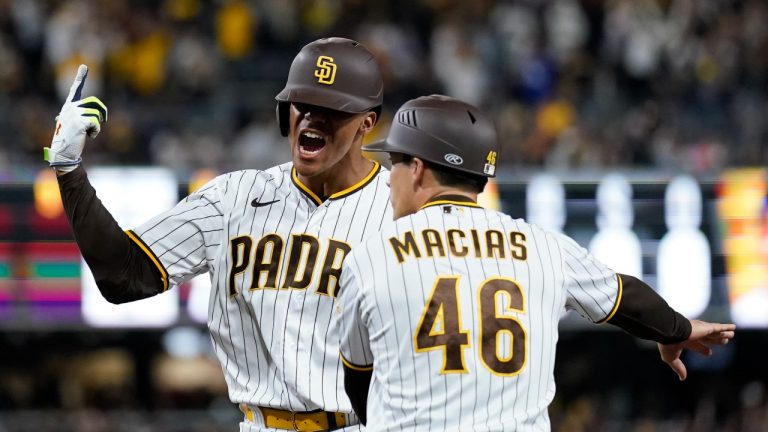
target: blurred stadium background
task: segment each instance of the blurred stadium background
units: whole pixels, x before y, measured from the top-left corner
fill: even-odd
[[[550,411],[555,431],[768,431],[763,349],[768,341],[768,225],[765,164],[768,159],[768,3],[764,0],[473,0],[282,0],[278,1],[126,0],[0,0],[0,431],[234,431],[241,415],[229,400],[204,327],[206,286],[199,278],[140,311],[110,308],[93,295],[62,211],[55,179],[42,162],[42,147],[49,144],[55,118],[78,64],[91,67],[85,93],[98,95],[111,110],[101,135],[86,146],[85,161],[122,223],[133,223],[169,206],[216,173],[245,168],[265,168],[290,159],[274,121],[274,96],[284,83],[290,62],[303,44],[333,34],[358,39],[377,55],[386,76],[384,116],[371,140],[386,134],[390,117],[403,101],[423,94],[444,93],[470,101],[493,114],[504,137],[498,180],[484,197],[487,204],[566,232],[620,269],[643,277],[689,316],[740,323],[736,341],[707,359],[688,357],[690,378],[681,384],[659,359],[653,344],[639,342],[609,326],[590,326],[569,315],[563,319],[556,369],[558,392]]]

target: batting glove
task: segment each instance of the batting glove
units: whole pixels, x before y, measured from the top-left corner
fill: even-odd
[[[80,65],[66,100],[59,114],[56,118],[57,122],[51,146],[44,148],[44,159],[49,162],[50,166],[61,172],[69,172],[75,169],[82,161],[81,155],[85,142],[85,136],[96,137],[100,131],[100,124],[107,121],[108,109],[98,98],[92,96],[81,99],[81,93],[89,70],[86,65]]]

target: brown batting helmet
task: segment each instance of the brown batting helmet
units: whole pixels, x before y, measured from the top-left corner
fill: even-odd
[[[379,115],[383,99],[383,82],[381,73],[372,53],[358,42],[344,38],[335,37],[316,40],[303,47],[294,59],[290,69],[285,87],[276,97],[277,103],[277,118],[282,136],[287,136],[289,128],[288,109],[291,102],[313,105],[349,113],[362,113],[374,110]]]
[[[498,148],[499,146],[497,132],[493,121],[472,105],[451,97],[440,95],[431,95],[414,99],[405,103],[396,113],[386,139],[366,146],[362,150],[374,152],[403,153],[442,166],[472,174],[488,177],[495,177]]]

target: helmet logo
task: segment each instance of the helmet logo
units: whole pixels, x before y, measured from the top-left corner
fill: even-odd
[[[334,62],[334,60],[332,57],[324,56],[319,56],[316,63],[317,67],[314,72],[314,76],[318,78],[318,82],[322,84],[331,85],[334,83],[337,66]]]
[[[444,155],[444,159],[449,163],[453,165],[461,165],[463,162],[463,158],[458,155],[449,153],[449,154]]]

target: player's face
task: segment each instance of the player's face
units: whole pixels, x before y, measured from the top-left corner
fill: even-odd
[[[354,151],[359,153],[363,135],[371,129],[375,120],[375,113],[352,114],[307,104],[291,103],[290,108],[290,124],[289,139],[291,143],[292,160],[295,168],[303,176],[311,177],[325,172],[336,165],[346,156]]]
[[[397,219],[404,216],[411,214],[418,210],[413,201],[413,195],[414,191],[413,184],[413,173],[412,166],[410,161],[406,161],[403,155],[398,153],[390,153],[389,156],[391,164],[391,168],[389,180],[390,192],[390,199],[393,211],[393,219]]]

